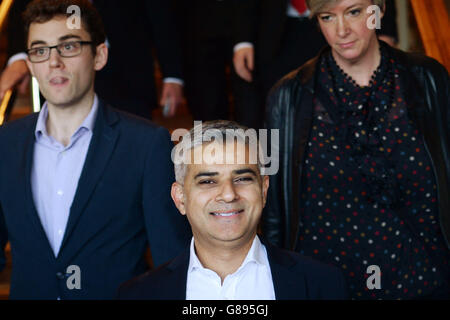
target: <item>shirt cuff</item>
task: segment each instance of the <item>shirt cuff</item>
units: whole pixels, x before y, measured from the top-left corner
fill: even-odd
[[[178,84],[182,86],[184,86],[184,81],[182,79],[171,77],[166,77],[168,78],[164,78],[163,81],[165,83],[173,83]]]
[[[237,44],[236,44],[233,49],[233,52],[235,52],[243,48],[252,48],[254,47],[252,43],[250,42],[241,42]]]
[[[8,60],[7,65],[9,65],[19,60],[26,60],[27,58],[27,54],[23,52],[19,53],[18,53],[14,55]]]

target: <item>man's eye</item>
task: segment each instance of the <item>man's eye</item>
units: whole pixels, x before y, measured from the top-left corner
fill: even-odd
[[[353,16],[357,16],[361,13],[361,9],[355,9],[353,10],[352,10],[348,13],[351,13],[349,14]]]
[[[198,184],[205,185],[212,184],[215,182],[212,180],[202,180],[198,182],[200,183]]]
[[[68,51],[69,51],[73,50],[75,46],[74,45],[73,43],[66,43],[64,44],[63,45],[63,50]]]
[[[31,56],[32,55],[37,56],[41,56],[45,54],[46,52],[46,48],[37,48],[30,51]]]
[[[252,182],[253,180],[253,178],[251,177],[241,177],[235,180],[237,182]]]

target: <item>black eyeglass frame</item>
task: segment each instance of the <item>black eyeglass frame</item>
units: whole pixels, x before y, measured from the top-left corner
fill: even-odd
[[[56,49],[56,50],[61,57],[69,58],[71,57],[75,57],[81,54],[82,50],[78,53],[74,55],[67,56],[62,54],[61,50],[57,47],[63,46],[69,44],[77,43],[81,45],[81,49],[84,45],[91,45],[94,43],[91,41],[67,41],[58,44],[54,46],[46,46],[27,49],[26,52],[31,63],[39,63],[47,61],[50,59],[52,49]],[[48,57],[44,60],[40,61],[33,61],[31,60],[29,52],[33,50],[38,50],[41,49],[49,49],[48,53]]]

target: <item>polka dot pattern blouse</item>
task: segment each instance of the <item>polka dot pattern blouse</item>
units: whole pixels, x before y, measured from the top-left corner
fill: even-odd
[[[301,225],[299,248],[301,253],[342,268],[347,280],[350,296],[354,299],[408,299],[432,295],[438,290],[448,290],[449,270],[449,253],[440,230],[438,219],[437,190],[432,163],[420,133],[409,118],[395,63],[383,49],[380,66],[375,72],[368,87],[360,87],[338,67],[331,54],[321,56],[320,74],[317,80],[314,118],[304,164],[301,186]],[[371,265],[378,265],[381,271],[381,289],[368,290],[366,268]]]

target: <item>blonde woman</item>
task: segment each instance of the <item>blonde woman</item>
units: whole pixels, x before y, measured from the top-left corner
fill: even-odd
[[[268,100],[267,124],[269,128],[280,129],[280,172],[270,180],[271,187],[263,223],[263,230],[269,241],[342,268],[346,277],[350,295],[353,299],[390,299],[449,298],[449,292],[450,184],[450,145],[449,76],[445,68],[432,59],[418,54],[410,54],[397,50],[378,40],[371,24],[370,6],[377,5],[383,14],[385,0],[307,0],[312,19],[316,19],[329,46],[316,57],[284,78],[273,88]]]

